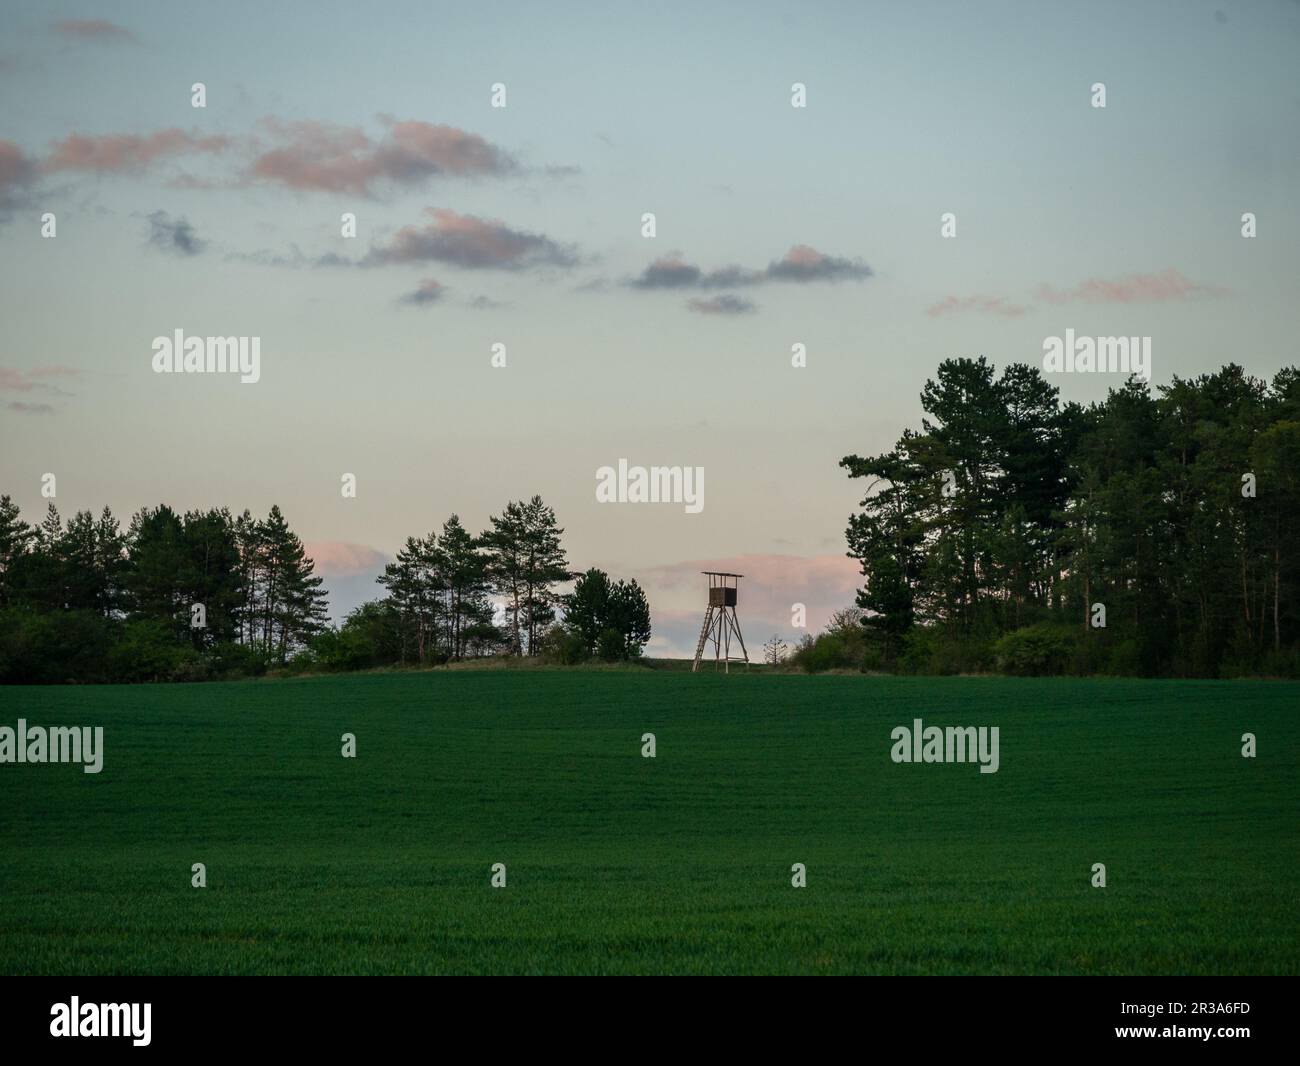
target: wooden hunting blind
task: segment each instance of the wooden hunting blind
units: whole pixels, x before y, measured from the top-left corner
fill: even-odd
[[[724,672],[729,672],[730,661],[744,662],[747,667],[749,662],[736,614],[736,607],[738,599],[738,581],[743,575],[725,572],[703,572],[709,579],[708,605],[694,656],[693,673],[698,670],[708,643],[713,643],[715,671],[720,664]],[[733,635],[738,644],[741,656],[733,656],[730,649]]]
[[[712,587],[709,591],[709,605],[715,607],[736,606],[738,589],[734,587]]]

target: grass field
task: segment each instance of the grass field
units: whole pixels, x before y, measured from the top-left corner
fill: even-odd
[[[90,776],[74,765],[0,765],[0,971],[7,973],[1083,973],[1297,973],[1300,954],[1300,684],[1254,683],[698,675],[665,671],[464,670],[205,685],[0,688],[0,725],[104,725],[104,772]],[[1001,770],[985,776],[976,765],[892,764],[889,731],[917,716],[934,725],[999,725]],[[341,733],[357,734],[358,758],[340,757]],[[1242,759],[1240,735],[1257,734],[1259,757]],[[192,863],[206,863],[208,888],[190,888]],[[657,734],[657,759],[640,757],[642,733]],[[1106,863],[1108,888],[1090,887],[1092,863]],[[806,863],[808,888],[791,888],[792,863]],[[506,863],[508,886],[490,887],[490,865]]]

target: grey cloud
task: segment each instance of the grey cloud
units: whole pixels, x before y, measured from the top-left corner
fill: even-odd
[[[191,224],[184,218],[172,219],[166,212],[158,210],[148,216],[151,228],[148,244],[161,250],[189,256],[198,255],[206,246],[206,242],[198,238]]]

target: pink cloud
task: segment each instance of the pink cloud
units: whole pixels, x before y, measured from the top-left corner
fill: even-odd
[[[427,278],[421,281],[415,290],[401,297],[401,302],[415,306],[428,306],[438,302],[442,299],[446,291],[445,287],[435,279]]]
[[[424,226],[407,226],[398,231],[388,245],[373,248],[364,262],[370,264],[404,263],[439,261],[466,268],[514,269],[539,265],[572,266],[576,261],[575,253],[545,236],[515,230],[498,220],[488,220],[443,209],[427,209],[434,222]]]
[[[792,247],[783,258],[769,264],[766,273],[768,279],[800,282],[851,279],[862,279],[872,276],[871,268],[860,261],[826,255],[808,245],[800,244]]]
[[[1068,290],[1058,290],[1047,284],[1040,285],[1035,293],[1036,298],[1045,304],[1060,305],[1078,302],[1094,304],[1167,302],[1226,295],[1231,291],[1217,286],[1192,282],[1174,267],[1159,273],[1130,275],[1116,280],[1089,279]],[[934,317],[971,311],[1019,318],[1033,308],[1012,303],[1003,297],[975,296],[961,297],[950,295],[926,308],[926,315]]]
[[[428,173],[443,172],[457,175],[496,174],[514,169],[515,164],[510,157],[478,135],[447,125],[436,125],[416,120],[391,123],[389,139],[378,147],[375,158],[383,174],[398,180],[420,179]]]
[[[223,136],[202,137],[176,128],[170,128],[146,135],[124,134],[93,136],[73,134],[52,146],[51,154],[44,164],[46,171],[72,170],[102,173],[131,172],[142,170],[161,158],[190,153],[220,153],[230,146],[230,139]]]
[[[349,577],[372,574],[382,569],[390,557],[375,549],[362,544],[334,541],[313,541],[305,545],[306,554],[314,561],[316,574],[327,577]]]
[[[1095,303],[1143,303],[1177,301],[1200,296],[1219,296],[1227,294],[1229,290],[1220,287],[1192,282],[1174,267],[1160,273],[1150,274],[1134,274],[1117,280],[1093,279],[1086,280],[1071,290],[1057,290],[1046,284],[1039,287],[1036,294],[1043,302],[1057,305],[1074,302]]]
[[[62,389],[50,383],[52,379],[65,379],[79,376],[81,372],[76,369],[59,365],[53,365],[22,370],[0,366],[0,390],[5,391],[23,392],[40,391],[68,395]]]
[[[1012,304],[1002,297],[991,297],[977,296],[959,297],[950,295],[943,300],[926,308],[926,314],[931,317],[968,311],[995,314],[1007,317],[1019,317],[1025,314],[1027,307]]]
[[[114,23],[100,19],[75,19],[56,22],[51,27],[55,33],[68,38],[92,41],[135,41],[136,39],[132,32]]]
[[[360,128],[313,121],[282,122],[268,118],[261,126],[277,144],[256,157],[250,170],[253,177],[298,189],[370,195],[374,184],[381,181],[412,185],[438,174],[465,175],[488,175],[508,173],[516,168],[510,156],[478,135],[449,126],[416,121],[384,120],[389,128],[387,137],[377,144]]]

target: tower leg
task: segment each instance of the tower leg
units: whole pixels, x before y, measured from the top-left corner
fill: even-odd
[[[725,610],[719,609],[717,616],[717,630],[714,637],[715,651],[715,673],[718,668],[720,659],[722,654],[722,647],[723,627],[725,623]]]
[[[725,617],[724,619],[724,625],[720,626],[724,642],[723,661],[724,659],[724,673],[729,673],[730,651],[729,640],[730,642],[730,627],[725,624]],[[726,608],[723,608],[723,615],[726,616]]]
[[[728,612],[729,616],[728,620],[735,633],[739,644],[741,648],[744,661],[748,667],[749,661],[747,653],[736,615],[735,609],[731,608]]]

